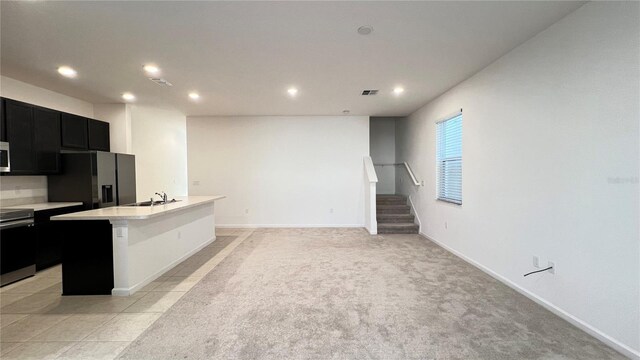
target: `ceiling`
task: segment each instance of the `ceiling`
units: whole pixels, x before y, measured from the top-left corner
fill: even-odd
[[[94,103],[123,102],[120,95],[128,90],[137,96],[136,103],[177,109],[187,115],[340,115],[347,108],[352,115],[405,116],[581,6],[583,2],[550,1],[459,2],[291,2],[114,1],[1,1],[0,47],[1,74]],[[162,87],[148,80],[142,70],[145,63],[156,63],[173,87]],[[63,78],[55,70],[62,65],[68,65],[79,71],[76,79]],[[369,35],[359,35],[356,30],[363,25],[371,25],[375,30]],[[186,94],[196,89],[202,97],[198,102],[191,101]],[[363,89],[380,89],[376,96],[360,96]],[[294,86],[300,90],[295,98],[288,96],[287,89]],[[391,92],[397,85],[407,90],[398,97]]]

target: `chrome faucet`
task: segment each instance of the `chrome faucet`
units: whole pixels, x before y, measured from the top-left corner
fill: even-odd
[[[161,193],[156,192],[155,194],[161,197],[161,198],[163,202],[163,203],[167,203],[168,199],[167,194],[165,192],[161,192]]]

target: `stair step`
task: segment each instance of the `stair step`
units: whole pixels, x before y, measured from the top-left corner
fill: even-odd
[[[377,205],[406,205],[407,203],[405,199],[377,199],[376,202]]]
[[[410,207],[407,205],[377,205],[377,214],[409,214],[410,212]]]
[[[376,196],[377,201],[378,200],[401,200],[406,201],[407,197],[403,195],[385,194],[380,194]]]
[[[414,221],[414,215],[408,214],[377,214],[376,218],[378,223],[413,223]]]
[[[419,228],[417,224],[411,223],[396,223],[390,224],[388,223],[382,224],[378,223],[378,234],[417,234]]]

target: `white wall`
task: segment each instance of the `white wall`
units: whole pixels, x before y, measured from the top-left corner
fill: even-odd
[[[363,157],[369,154],[369,118],[360,116],[266,117],[189,117],[187,121],[189,190],[190,195],[226,195],[227,199],[216,204],[217,221],[219,225],[294,226],[364,226]]]
[[[391,164],[395,163],[395,123],[398,118],[386,117],[372,117],[370,121],[370,153],[374,164]],[[376,189],[378,194],[395,194],[396,186],[395,184],[396,170],[395,166],[375,166],[376,173],[378,177],[378,181]]]
[[[180,112],[145,106],[126,104],[93,104],[7,77],[0,76],[0,96],[30,103],[41,106],[110,122],[111,152],[136,154],[137,197],[141,202],[159,191],[166,191],[170,197],[187,195],[187,172],[186,117]],[[26,177],[0,177],[0,204],[9,205],[27,204],[36,201],[46,201],[46,176]]]
[[[132,154],[133,150],[132,139],[131,110],[131,105],[127,104],[94,104],[94,115],[96,119],[109,122],[110,126],[110,140],[111,152]]]
[[[169,198],[187,195],[187,155],[186,132],[186,117],[180,112],[139,105],[131,105],[131,119],[132,149],[136,157],[136,171],[137,201],[148,200],[155,192],[164,191],[168,194]]]
[[[37,105],[82,116],[93,117],[93,105],[90,103],[16,80],[5,76],[0,76],[0,96]],[[2,176],[0,179],[0,205],[6,206],[27,204],[37,202],[42,202],[47,200],[47,187],[46,176]]]
[[[399,192],[411,195],[422,225],[421,232],[552,308],[628,355],[637,357],[640,346],[640,305],[639,192],[638,179],[639,173],[640,71],[639,2],[592,2],[584,6],[419,110],[397,125],[397,160],[409,162],[419,177],[426,180],[426,186],[418,188],[398,183]],[[435,122],[463,107],[463,206],[458,206],[436,201]],[[553,260],[556,266],[556,275],[546,273],[523,278],[523,274],[532,270],[533,255],[541,256],[542,266]]]
[[[88,102],[71,97],[39,87],[4,76],[0,76],[0,96],[41,106],[78,115],[92,118],[94,114],[93,105]]]

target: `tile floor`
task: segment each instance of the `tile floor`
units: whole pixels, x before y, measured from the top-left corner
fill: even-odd
[[[113,359],[141,334],[231,252],[234,248],[251,234],[252,230],[242,229],[218,229],[216,241],[172,269],[130,297],[94,296],[61,296],[61,266],[57,266],[38,273],[34,277],[0,288],[0,358],[5,359]]]

